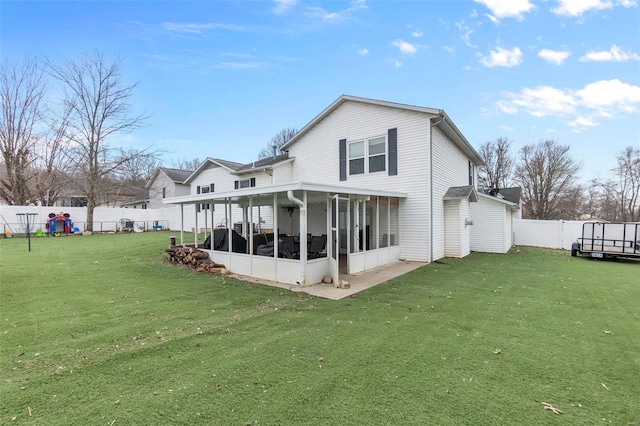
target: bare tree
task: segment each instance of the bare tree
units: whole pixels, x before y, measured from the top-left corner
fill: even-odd
[[[202,161],[198,158],[194,158],[190,160],[183,158],[182,159],[172,160],[172,168],[174,168],[182,170],[195,171]]]
[[[603,180],[595,178],[592,182],[593,191],[596,196],[596,203],[601,209],[599,217],[612,221],[640,221],[640,148],[636,148],[629,146],[616,156],[617,164],[611,171],[613,177]]]
[[[286,144],[298,131],[297,129],[293,128],[284,128],[277,133],[277,134],[273,136],[271,140],[266,147],[261,150],[258,156],[259,159],[275,156],[280,154],[282,146]]]
[[[514,162],[514,158],[510,153],[510,147],[512,142],[505,137],[500,137],[494,141],[490,141],[483,143],[480,147],[479,153],[485,164],[479,170],[479,176],[489,188],[504,188],[509,186],[511,179]]]
[[[109,144],[109,138],[116,134],[129,132],[141,127],[147,117],[133,114],[131,108],[131,99],[137,84],[128,85],[124,83],[120,68],[122,59],[109,60],[102,53],[97,52],[59,65],[48,62],[50,73],[63,84],[65,96],[65,105],[70,108],[69,127],[73,134],[72,156],[76,175],[83,179],[80,187],[87,199],[87,230],[92,230],[94,208],[101,203],[101,181],[127,162],[138,156],[148,155],[148,150],[136,151],[126,157],[118,156]]]
[[[546,140],[534,145],[526,145],[520,150],[519,161],[515,168],[514,175],[515,180],[522,188],[523,210],[523,217],[537,219],[561,219],[565,214],[572,215],[562,210],[563,200],[580,198],[576,195],[576,183],[581,166],[569,156],[569,145],[561,145],[553,140]]]
[[[0,179],[0,198],[13,205],[27,205],[36,201],[30,187],[30,181],[33,176],[32,169],[36,156],[35,148],[41,137],[37,129],[37,125],[42,116],[42,104],[45,91],[45,82],[42,70],[34,59],[28,59],[24,63],[17,65],[2,64],[0,70],[0,105],[2,110],[0,120],[0,147],[3,163],[3,175]]]

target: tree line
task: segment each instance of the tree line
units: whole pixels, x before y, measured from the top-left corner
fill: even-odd
[[[511,153],[511,141],[503,136],[495,140],[486,142],[480,146],[479,153],[485,164],[478,171],[479,180],[487,188],[504,188],[518,185],[522,190],[522,198],[523,218],[549,220],[563,219],[567,220],[590,219],[601,219],[611,221],[640,221],[640,147],[628,146],[616,154],[616,165],[606,177],[594,177],[585,184],[580,181],[581,164],[571,157],[569,146],[550,139],[523,146],[516,155]]]

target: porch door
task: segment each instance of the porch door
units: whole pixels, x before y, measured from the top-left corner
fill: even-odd
[[[336,194],[331,199],[330,242],[330,268],[334,284],[339,282],[340,262],[340,256],[342,245],[348,254],[349,234],[348,229],[350,221],[348,217],[349,211],[349,199]]]

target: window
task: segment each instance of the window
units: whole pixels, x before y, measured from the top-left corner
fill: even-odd
[[[386,144],[385,137],[379,137],[368,141],[369,155],[369,173],[384,171],[386,167]]]
[[[474,165],[470,162],[472,161],[468,161],[468,171],[469,185],[472,186],[474,185]]]
[[[365,154],[364,145],[364,141],[360,141],[356,142],[349,143],[349,175],[361,174],[365,173],[365,159],[364,161]]]
[[[348,144],[349,175],[353,175],[378,172],[386,170],[386,137],[382,136],[362,141],[355,141]]]
[[[204,194],[208,193],[210,192],[210,188],[208,186],[205,186],[201,187],[201,193]]]
[[[251,179],[237,180],[235,181],[234,185],[235,189],[240,189],[254,187],[256,186],[256,179],[254,178],[249,178]]]
[[[166,198],[166,187],[163,187],[162,190],[162,197],[163,199]]]

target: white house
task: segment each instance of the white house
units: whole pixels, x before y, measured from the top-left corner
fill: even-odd
[[[148,191],[148,208],[155,209],[163,207],[163,199],[187,195],[190,195],[190,186],[184,182],[192,173],[191,171],[171,168],[158,167],[145,186]]]
[[[443,110],[342,95],[303,128],[283,147],[287,154],[263,167],[260,163],[245,165],[210,159],[186,180],[193,187],[190,195],[165,199],[164,203],[210,205],[223,214],[228,223],[254,223],[257,206],[272,211],[275,239],[256,248],[255,239],[263,237],[243,229],[242,236],[247,241],[244,250],[228,243],[224,250],[210,250],[210,257],[235,273],[294,284],[305,285],[320,282],[323,276],[330,275],[336,280],[344,273],[351,274],[401,259],[429,262],[447,256],[463,257],[470,252],[473,229],[472,205],[480,198],[475,189],[476,167],[483,164],[481,158]],[[324,240],[326,244],[319,254],[317,245]],[[229,226],[227,240],[232,241],[233,233]]]

